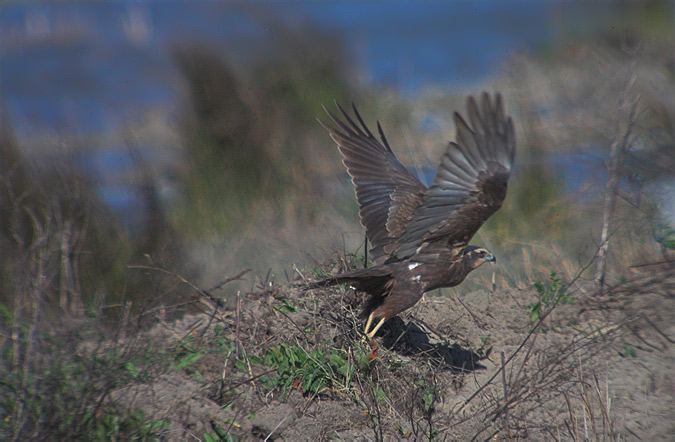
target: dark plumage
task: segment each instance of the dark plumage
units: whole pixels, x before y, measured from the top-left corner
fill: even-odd
[[[486,249],[467,245],[477,230],[501,206],[506,194],[507,183],[515,156],[515,135],[511,118],[505,115],[502,100],[498,93],[493,101],[487,93],[482,93],[480,104],[471,96],[467,102],[468,122],[455,111],[456,141],[451,143],[442,157],[432,186],[427,188],[402,165],[392,151],[378,122],[379,140],[371,133],[354,106],[355,121],[337,104],[341,118],[326,110],[334,125],[321,123],[329,132],[344,157],[344,163],[355,187],[361,221],[372,247],[373,267],[346,273],[313,283],[311,287],[348,283],[370,295],[363,312],[369,317],[364,332],[371,338],[386,320],[416,304],[425,292],[438,288],[455,286],[461,283],[469,273],[487,261],[495,261],[495,257]],[[379,319],[377,325],[369,332],[374,319]]]

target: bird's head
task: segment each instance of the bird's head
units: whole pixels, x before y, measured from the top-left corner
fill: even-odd
[[[473,269],[477,268],[486,262],[496,262],[496,257],[490,252],[486,249],[481,247],[469,246],[464,249],[463,254],[463,261],[468,264],[469,268]]]

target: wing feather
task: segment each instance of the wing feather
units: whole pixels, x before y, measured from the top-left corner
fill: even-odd
[[[384,263],[396,246],[398,239],[422,200],[427,188],[404,167],[393,152],[378,121],[377,126],[379,141],[368,128],[354,105],[351,104],[355,120],[336,102],[341,118],[324,108],[334,125],[319,121],[328,131],[343,156],[343,163],[352,179],[355,188],[361,222],[372,245],[373,261],[377,264]]]
[[[502,204],[506,194],[507,183],[515,156],[515,134],[511,118],[505,115],[501,94],[497,94],[494,103],[487,93],[483,93],[479,105],[473,97],[469,97],[467,104],[468,123],[459,113],[454,114],[456,129],[456,142],[451,143],[443,155],[433,184],[426,193],[422,202],[416,209],[399,240],[396,249],[392,252],[391,259],[404,259],[416,253],[421,247],[465,247],[479,228]]]

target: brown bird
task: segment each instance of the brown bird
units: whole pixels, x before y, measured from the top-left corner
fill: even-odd
[[[505,197],[515,154],[515,137],[512,119],[505,115],[502,99],[498,93],[493,101],[487,93],[483,93],[479,104],[471,95],[467,101],[468,122],[455,111],[456,141],[450,143],[442,158],[432,185],[428,188],[409,172],[395,156],[378,122],[379,141],[369,130],[353,104],[353,111],[358,124],[336,103],[342,119],[324,108],[334,125],[320,122],[337,144],[355,188],[360,218],[372,247],[373,267],[344,273],[310,284],[310,288],[346,283],[370,295],[364,306],[364,316],[368,317],[364,332],[371,339],[385,321],[415,305],[424,293],[438,288],[455,286],[461,283],[469,273],[487,261],[496,262],[495,256],[484,248],[468,245],[472,237],[488,218],[500,208]],[[380,321],[370,330],[374,320]]]

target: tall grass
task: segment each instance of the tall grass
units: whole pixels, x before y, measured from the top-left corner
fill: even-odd
[[[175,48],[174,53],[187,87],[186,108],[183,118],[186,153],[186,165],[183,176],[184,198],[173,210],[175,223],[195,238],[237,232],[250,217],[271,216],[268,212],[261,213],[261,207],[272,209],[272,216],[283,218],[294,196],[316,193],[322,167],[316,160],[325,159],[326,155],[313,139],[320,130],[314,119],[321,113],[321,105],[347,96],[346,60],[336,42],[316,30],[294,33],[276,26],[272,31],[276,38],[258,54],[252,66],[244,66],[228,59],[215,49],[195,44]]]

